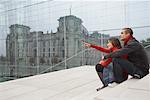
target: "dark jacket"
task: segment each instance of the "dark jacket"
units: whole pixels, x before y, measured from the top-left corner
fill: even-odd
[[[130,40],[129,40],[127,44],[121,49],[115,52],[113,52],[105,56],[104,55],[104,59],[110,58],[114,58],[118,57],[117,58],[127,54],[128,55],[128,59],[131,63],[135,64],[133,65],[135,66],[141,70],[145,75],[149,73],[149,66],[148,57],[146,52],[144,48],[139,42],[140,41],[138,41],[134,38]]]

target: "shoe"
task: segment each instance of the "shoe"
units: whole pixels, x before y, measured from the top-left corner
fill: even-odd
[[[96,91],[98,91],[105,88],[106,87],[108,86],[103,86],[101,87],[96,89]]]
[[[133,78],[138,79],[142,78],[139,76],[141,75],[136,74],[134,74]]]
[[[108,86],[109,87],[113,88],[114,87],[118,85],[118,83],[114,82],[113,83],[109,83]]]

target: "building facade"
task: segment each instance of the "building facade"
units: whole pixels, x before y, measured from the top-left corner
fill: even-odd
[[[27,63],[27,57],[26,59],[27,51],[26,53],[27,45],[27,40],[26,42],[27,34],[31,33],[30,32],[30,27],[24,25],[14,24],[15,25],[12,25],[8,28],[10,29],[10,33],[11,34],[7,35],[6,42],[6,55],[8,60],[8,64],[10,68],[9,71],[10,69],[10,74],[11,76],[15,76],[19,74],[18,72],[20,72],[20,74],[22,73],[19,68],[20,68],[21,65],[23,69]]]
[[[22,25],[15,24],[10,26],[10,34],[7,35],[6,43],[7,57],[9,63],[10,69],[10,74],[14,75],[17,71],[17,74],[22,75],[33,75],[37,73],[39,73],[47,69],[51,66],[54,67],[49,70],[50,71],[58,70],[75,67],[87,64],[93,65],[96,64],[101,57],[101,52],[94,50],[96,49],[91,49],[84,52],[82,52],[86,49],[81,41],[82,40],[86,40],[94,44],[99,45],[103,44],[102,46],[106,45],[106,41],[109,37],[109,35],[106,35],[95,32],[89,35],[87,30],[82,24],[82,20],[72,15],[61,17],[57,20],[59,21],[59,25],[57,29],[57,32],[52,32],[43,33],[42,31],[38,31],[30,32],[30,27]]]

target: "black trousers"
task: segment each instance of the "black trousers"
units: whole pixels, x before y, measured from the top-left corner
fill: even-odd
[[[126,80],[126,78],[122,75],[124,74],[122,74],[125,69],[127,71],[127,75],[128,74],[132,76],[137,75],[141,76],[138,78],[141,78],[145,76],[142,71],[135,66],[130,62],[127,60],[120,58],[113,58],[113,68],[115,80],[117,83],[120,83]]]
[[[100,64],[97,64],[95,67],[97,73],[100,79],[104,86],[105,86],[105,84],[103,80],[103,71],[104,67]]]
[[[99,72],[103,73],[103,71],[104,67],[100,64],[97,64],[95,67],[96,71]]]

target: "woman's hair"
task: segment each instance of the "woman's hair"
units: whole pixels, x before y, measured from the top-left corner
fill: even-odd
[[[119,48],[119,49],[122,48],[121,44],[118,38],[112,37],[107,40],[112,43],[113,46]]]

